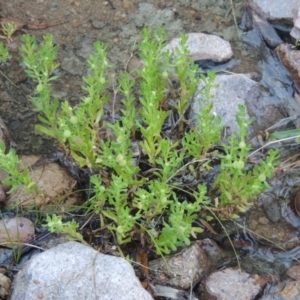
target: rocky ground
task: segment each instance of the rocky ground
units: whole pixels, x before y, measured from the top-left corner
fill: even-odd
[[[286,44],[268,23],[273,22],[281,31],[293,29],[293,34],[296,38],[299,31],[299,0],[287,0],[285,6],[279,1],[232,1],[207,1],[173,0],[158,1],[113,0],[107,1],[90,0],[82,1],[66,1],[30,0],[23,2],[13,0],[1,5],[1,17],[13,17],[23,21],[22,29],[15,33],[8,45],[13,54],[12,63],[1,66],[0,89],[0,113],[10,132],[20,154],[40,154],[55,151],[57,146],[49,139],[36,133],[34,129],[37,119],[28,99],[34,87],[19,65],[18,47],[23,30],[35,36],[39,41],[45,33],[53,34],[55,43],[59,45],[59,80],[54,85],[53,96],[63,100],[67,99],[73,104],[77,103],[81,95],[82,76],[86,74],[86,60],[93,48],[93,43],[98,40],[109,44],[108,56],[113,66],[111,73],[111,92],[114,88],[116,75],[126,67],[143,27],[155,28],[163,24],[170,37],[170,43],[181,33],[209,33],[213,35],[196,36],[200,45],[207,45],[190,50],[201,59],[213,59],[223,63],[231,58],[232,66],[225,66],[222,74],[218,74],[216,81],[220,86],[213,90],[215,110],[216,114],[221,115],[225,124],[233,132],[236,128],[234,117],[237,104],[246,104],[250,116],[255,116],[256,120],[251,129],[251,138],[288,116],[295,127],[299,127],[300,106],[297,102],[300,68],[297,62],[300,52]],[[152,299],[188,299],[252,299],[256,297],[263,299],[300,299],[299,269],[297,264],[291,267],[293,259],[300,259],[299,250],[298,225],[287,207],[299,184],[298,176],[299,170],[295,167],[292,172],[285,172],[283,178],[274,178],[272,188],[261,196],[256,206],[245,218],[235,225],[225,224],[230,231],[233,226],[244,226],[272,243],[273,248],[264,246],[246,236],[239,239],[243,244],[242,250],[250,252],[249,261],[242,261],[242,270],[237,269],[236,256],[220,248],[212,239],[198,240],[178,253],[165,258],[172,271],[166,267],[164,260],[158,259],[149,262],[150,272],[136,266],[136,273],[148,291],[144,289],[135,276],[132,268],[124,259],[99,253],[119,254],[115,245],[110,245],[110,249],[94,249],[74,242],[67,243],[64,237],[51,238],[38,244],[43,249],[53,248],[32,258],[15,277],[11,299]],[[66,185],[56,189],[58,182],[51,182],[47,195],[49,201],[63,190],[67,193],[74,186],[73,179],[64,174],[64,179],[55,178]],[[11,289],[7,271],[4,267],[0,279],[0,297],[5,298]],[[245,5],[253,24],[242,23],[247,33],[242,36],[234,22],[234,17],[240,24]],[[1,266],[11,266],[11,249],[1,248]],[[18,233],[29,227],[25,220],[19,218],[10,220]],[[43,29],[29,29],[32,20],[42,21]],[[4,243],[8,236],[0,226],[0,241]],[[282,256],[275,244],[286,249],[293,249]],[[24,242],[33,234],[31,226],[29,231],[24,231]],[[197,109],[196,100],[192,105],[191,120]],[[55,173],[65,172],[55,169]],[[252,246],[245,249],[248,242]],[[15,269],[21,268],[23,261]],[[25,204],[28,199],[21,199]],[[57,22],[62,24],[50,26]],[[41,184],[48,180],[42,179]]]

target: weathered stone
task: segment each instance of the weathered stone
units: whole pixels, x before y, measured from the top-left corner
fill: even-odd
[[[297,284],[299,287],[299,283],[291,281],[293,282],[284,281],[286,282],[281,282],[275,285],[273,284],[268,284],[264,291],[263,296],[259,299],[262,300],[297,300],[300,298],[294,295],[296,286],[296,295],[300,293],[298,292],[297,291]]]
[[[77,57],[73,56],[72,57],[68,57],[64,58],[61,64],[61,68],[66,71],[72,75],[82,75],[83,73],[84,65]]]
[[[212,100],[214,104],[213,111],[216,115],[221,117],[223,125],[229,129],[229,133],[235,132],[239,132],[239,128],[235,118],[238,111],[238,105],[246,105],[250,117],[254,115],[255,119],[250,128],[250,137],[255,136],[260,130],[264,130],[275,123],[283,117],[275,106],[270,104],[270,95],[262,91],[258,83],[251,79],[246,74],[234,74],[230,75],[217,75],[214,83],[218,85],[218,86],[211,89]],[[201,82],[198,87],[198,91],[195,96],[191,106],[190,117],[191,120],[195,120],[201,108],[201,102],[205,100],[205,96],[201,92],[204,86],[205,85]]]
[[[278,198],[274,195],[271,193],[264,193],[266,194],[261,194],[260,199],[260,200],[263,204],[263,207],[266,215],[268,219],[274,223],[279,221],[281,217],[281,209]]]
[[[257,26],[260,32],[267,44],[273,48],[282,43],[284,43],[283,42],[279,36],[276,31],[270,23],[269,25],[269,22],[254,11],[252,13],[252,19],[253,21]]]
[[[14,247],[16,244],[29,242],[34,237],[35,231],[34,225],[29,219],[22,217],[13,217],[15,218],[10,218],[1,220],[0,223],[0,242],[1,244],[6,246],[7,247]]]
[[[8,299],[5,297],[7,297],[10,291],[11,286],[11,282],[9,278],[4,275],[0,273],[0,299]]]
[[[76,242],[68,242],[36,255],[26,263],[17,275],[14,282],[11,300],[19,300],[24,299],[37,300],[41,299],[72,300],[92,300],[96,299],[107,300],[115,299],[130,300],[149,300],[153,299],[150,295],[141,285],[135,274],[131,265],[123,258],[106,255],[100,253],[92,248]]]
[[[285,22],[288,24],[292,24],[293,20],[293,16],[296,9],[297,10],[299,6],[299,0],[284,0],[286,1],[278,0],[253,0],[254,3],[260,8],[263,13],[267,15],[268,19],[268,20],[276,22],[276,21]]]
[[[123,0],[123,4],[122,2],[123,6],[124,9],[129,9],[133,8],[135,4],[131,1],[129,0]]]
[[[243,271],[236,269],[227,268],[227,269],[215,272],[210,275],[207,279],[205,283],[205,288],[208,295],[216,297],[216,299],[221,300],[228,300],[237,299],[250,300],[255,298],[261,290],[261,287],[251,275]],[[203,298],[208,300],[208,297]]]
[[[150,273],[156,278],[158,278],[159,283],[165,285],[169,285],[177,287],[181,289],[187,289],[194,285],[194,283],[198,282],[201,277],[207,272],[210,265],[210,262],[204,251],[203,251],[197,243],[192,243],[192,245],[184,249],[180,252],[174,255],[168,256],[154,260],[149,262]]]
[[[267,47],[263,47],[263,58],[261,62],[261,66],[262,78],[260,82],[261,85],[266,88],[269,99],[271,103],[275,103],[276,107],[284,107],[284,111],[291,117],[296,128],[300,128],[300,106],[297,102],[293,97],[293,90],[292,86],[291,75],[275,53]],[[263,119],[266,117],[262,115],[258,111],[258,115],[254,117]],[[259,106],[262,104],[258,101],[252,104]],[[277,118],[277,121],[285,117],[281,116],[283,117]],[[272,123],[275,124],[276,122]]]
[[[286,272],[286,274],[287,276],[295,280],[300,281],[300,265],[296,265],[292,267]]]
[[[78,199],[78,194],[73,194],[67,197],[64,195],[71,194],[76,183],[76,180],[61,167],[58,164],[53,163],[39,166],[41,167],[30,172],[30,177],[32,181],[37,183],[39,190],[33,193],[25,193],[25,187],[23,186],[18,187],[9,197],[5,205],[12,206],[18,204],[27,205],[33,203],[39,207],[44,207],[48,204],[58,204],[62,207],[64,205],[71,205],[76,203]],[[36,156],[22,156],[21,159],[24,166],[29,167],[35,163],[39,158]]]
[[[138,12],[135,13],[134,21],[135,27],[142,27],[155,29],[162,25],[166,28],[166,32],[172,35],[178,34],[178,32],[182,32],[183,24],[182,20],[179,18],[175,18],[175,13],[174,8],[167,8],[160,10],[154,5],[146,1],[143,3],[138,3]],[[125,26],[122,31],[125,31]],[[126,34],[126,32],[123,33]],[[127,32],[127,27],[126,30]]]
[[[233,55],[232,49],[231,48],[230,43],[219,37],[214,35],[210,35],[202,33],[187,33],[188,38],[187,42],[187,46],[190,53],[189,55],[191,59],[195,61],[209,59],[214,60],[220,62],[229,60]],[[163,50],[169,50],[174,53],[176,47],[179,47],[180,38],[173,38]]]
[[[79,46],[78,44],[79,49],[75,51],[75,52],[77,56],[82,58],[86,60],[88,60],[88,59],[93,52],[94,50],[93,43],[91,39],[84,37],[79,42]]]
[[[207,238],[208,239],[200,240],[196,241],[198,244],[209,258],[212,263],[213,261],[213,264],[217,264],[221,259],[224,259],[225,255],[224,251],[219,247],[215,241]]]
[[[298,11],[298,12],[296,17],[294,21],[294,26],[291,31],[290,35],[296,39],[296,40],[300,41],[300,5]]]
[[[285,67],[287,68],[296,84],[300,89],[300,51],[291,49],[291,45],[287,44],[282,44],[278,46],[277,45],[276,50],[280,58]]]
[[[280,299],[291,300],[295,300],[300,299],[299,294],[300,296],[300,282],[298,281],[290,281],[286,283],[283,289],[279,294],[282,298]]]
[[[105,23],[104,21],[95,19],[96,20],[92,20],[92,24],[96,29],[100,29],[104,27],[105,27]]]

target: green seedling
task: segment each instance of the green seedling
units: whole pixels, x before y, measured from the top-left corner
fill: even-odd
[[[273,150],[269,151],[265,161],[260,161],[259,165],[251,167],[247,162],[251,145],[246,143],[246,138],[248,134],[248,127],[254,119],[246,120],[246,108],[240,104],[236,119],[240,129],[240,134],[236,133],[229,138],[229,144],[223,144],[226,155],[221,155],[221,166],[220,173],[215,183],[216,188],[220,191],[220,196],[217,204],[220,208],[224,208],[222,213],[226,217],[238,217],[237,213],[246,211],[253,203],[253,199],[261,192],[269,187],[267,179],[274,176],[274,171],[278,157],[278,151]]]
[[[3,22],[2,24],[1,22],[2,30],[2,31],[4,35],[3,39],[4,38],[5,38],[9,41],[13,40],[12,39],[12,36],[17,29],[17,25],[13,23],[9,22]]]
[[[0,169],[6,173],[7,175],[5,179],[1,181],[5,185],[10,186],[10,190],[7,192],[10,194],[16,189],[20,186],[26,186],[26,192],[32,192],[37,190],[37,184],[31,181],[29,174],[29,170],[27,169],[20,170],[22,166],[21,162],[14,149],[10,149],[10,150],[7,154],[5,153],[6,149],[5,144],[0,140]]]
[[[200,76],[204,84],[203,94],[204,98],[200,103],[200,109],[197,115],[196,125],[190,131],[186,133],[182,141],[183,145],[187,152],[187,155],[191,156],[197,159],[200,159],[210,149],[221,141],[221,137],[223,129],[220,117],[214,115],[213,110],[213,103],[211,97],[211,88],[217,86],[214,84],[215,76],[215,72],[208,72],[206,77],[203,75]]]
[[[70,240],[81,241],[79,242],[85,243],[85,242],[81,234],[77,232],[77,230],[79,226],[74,220],[67,222],[62,223],[62,219],[61,217],[54,214],[51,216],[47,216],[46,218],[47,224],[42,226],[48,228],[50,232],[55,233],[57,232],[66,234],[68,235]]]
[[[10,55],[8,50],[6,46],[1,42],[0,43],[0,63],[3,63],[7,61],[11,58],[11,55]]]
[[[300,46],[300,41],[296,39],[295,38],[294,43],[291,48],[294,49],[298,49]]]

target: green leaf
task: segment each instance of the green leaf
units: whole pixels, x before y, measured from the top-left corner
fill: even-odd
[[[116,215],[111,211],[105,210],[100,211],[107,217],[117,223],[118,221],[118,219]]]
[[[75,151],[71,151],[71,154],[74,159],[75,159],[75,161],[79,163],[80,167],[82,167],[86,165],[86,159],[85,159],[77,154]]]
[[[56,138],[56,136],[53,130],[45,127],[41,125],[37,124],[36,126],[35,124],[35,128],[36,130],[41,132],[54,138]]]
[[[270,134],[269,139],[276,139],[278,140],[288,138],[295,137],[295,138],[300,136],[300,129],[290,129],[292,130],[280,131],[276,131]]]

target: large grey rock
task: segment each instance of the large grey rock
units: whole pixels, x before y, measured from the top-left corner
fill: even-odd
[[[215,81],[216,87],[211,89],[212,100],[214,105],[213,110],[214,114],[221,117],[223,125],[229,129],[228,133],[239,132],[239,127],[236,121],[236,115],[238,111],[238,105],[246,105],[250,117],[254,116],[255,120],[250,129],[250,138],[257,134],[260,130],[264,130],[275,123],[283,117],[277,108],[272,102],[275,104],[275,102],[267,92],[262,90],[259,84],[244,74],[233,74],[231,75],[217,75]],[[192,103],[189,118],[194,122],[201,108],[201,102],[205,100],[202,90],[205,85],[201,82],[198,87],[196,94]]]
[[[268,19],[268,20],[276,22],[277,21],[283,21],[289,24],[292,24],[295,11],[297,11],[299,7],[299,0],[283,0],[285,1],[279,0],[253,0],[253,1],[260,9],[263,13],[267,15]]]
[[[202,33],[187,33],[188,38],[187,42],[187,46],[190,53],[189,54],[190,58],[195,61],[209,59],[221,62],[229,60],[233,55],[232,49],[231,48],[230,43],[219,37],[215,35],[210,35]],[[171,52],[175,51],[175,48],[178,47],[181,40],[181,38],[173,38],[163,50],[170,50]]]
[[[99,299],[104,300],[113,300],[117,299],[128,300],[149,300],[153,299],[147,291],[143,289],[139,281],[136,277],[132,266],[123,258],[105,255],[98,252],[92,248],[76,242],[68,242],[46,251],[33,257],[22,269],[17,275],[15,279],[11,300],[36,300],[40,299],[47,300],[53,299],[58,300],[95,300]]]

